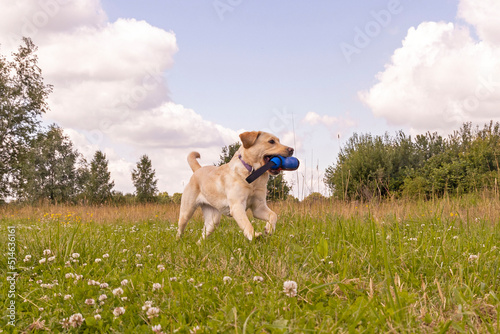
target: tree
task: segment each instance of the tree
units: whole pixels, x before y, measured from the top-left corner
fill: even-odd
[[[152,169],[152,164],[150,160],[147,155],[143,155],[140,160],[137,164],[137,169],[132,170],[132,180],[134,185],[136,189],[136,194],[138,202],[151,202],[155,200],[155,195],[158,191],[157,184],[158,180],[155,179],[155,170]]]
[[[267,186],[268,193],[267,198],[272,201],[281,200],[285,200],[289,194],[291,190],[291,188],[283,177],[283,174],[280,174],[276,176],[270,176]],[[234,155],[239,149],[241,147],[241,143],[237,142],[228,146],[224,146],[218,162],[216,166],[220,166],[229,162],[230,162]]]
[[[222,147],[222,152],[219,158],[219,163],[218,161],[217,166],[221,166],[221,165],[229,163],[232,158],[233,158],[234,154],[238,151],[241,146],[241,143],[237,142],[227,146]]]
[[[110,173],[108,170],[108,162],[104,153],[99,150],[94,154],[94,156],[90,166],[90,173],[88,182],[85,188],[85,193],[87,198],[91,203],[96,204],[101,204],[112,198],[112,190],[114,186],[114,181],[110,181]]]
[[[58,203],[71,201],[78,192],[77,183],[77,174],[74,166],[80,154],[73,147],[72,143],[68,137],[64,135],[62,129],[55,125],[51,125],[47,132],[39,133],[36,139],[33,140],[31,146],[19,159],[22,163],[20,171],[16,176],[16,191],[18,199],[34,202],[41,200],[48,200],[53,203]]]
[[[17,53],[13,53],[13,60],[9,62],[4,56],[0,55],[0,199],[6,197],[11,193],[10,184],[15,173],[19,173],[21,165],[19,158],[23,151],[27,148],[39,129],[40,116],[48,110],[47,98],[52,90],[52,86],[43,83],[42,71],[37,64],[38,60],[35,54],[37,48],[29,38],[23,38],[24,45],[20,46]]]

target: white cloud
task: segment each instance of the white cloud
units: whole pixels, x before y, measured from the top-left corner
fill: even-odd
[[[458,7],[458,16],[470,24],[474,26],[480,39],[483,41],[498,45],[500,45],[500,5],[498,0],[461,0]]]
[[[308,112],[304,118],[303,121],[308,124],[313,125],[322,124],[329,127],[338,121],[338,118],[332,116],[326,115],[321,116],[318,114],[314,112]]]
[[[411,127],[413,131],[437,130],[447,132],[458,127],[463,122],[470,121],[481,123],[500,119],[500,48],[490,37],[491,20],[484,19],[484,26],[479,20],[475,21],[476,17],[493,18],[497,21],[498,16],[488,16],[500,9],[500,3],[496,1],[483,0],[474,2],[476,11],[469,16],[463,16],[478,29],[478,35],[489,40],[474,40],[467,26],[457,26],[452,23],[436,22],[424,22],[416,28],[410,28],[401,48],[397,49],[383,72],[377,74],[378,83],[366,91],[358,93],[360,98],[371,109],[375,116],[385,118],[390,124]],[[462,0],[459,7],[473,6],[467,1]],[[490,11],[485,10],[490,1]]]
[[[49,98],[50,110],[44,118],[63,127],[78,149],[89,161],[97,149],[104,150],[109,160],[109,167],[116,185],[115,189],[127,192],[133,191],[130,173],[142,154],[146,154],[152,159],[161,191],[180,192],[192,173],[186,162],[186,156],[192,150],[199,150],[210,163],[216,162],[222,146],[238,140],[236,132],[204,119],[194,111],[170,101],[164,73],[174,65],[173,58],[178,48],[175,34],[134,19],[119,19],[114,22],[109,22],[99,0],[22,0],[10,2],[4,1],[0,4],[0,39],[2,43],[2,54],[8,54],[21,43],[21,36],[30,36],[38,47],[39,64],[43,71],[44,81],[54,85],[54,91]]]

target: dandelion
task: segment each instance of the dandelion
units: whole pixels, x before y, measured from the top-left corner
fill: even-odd
[[[224,284],[231,283],[232,279],[232,278],[228,276],[224,276],[223,278],[223,282],[226,283]]]
[[[50,249],[47,249],[43,251],[43,255],[46,256],[50,255],[52,253]]]
[[[162,328],[162,327],[159,323],[158,325],[152,326],[152,331],[155,333],[159,334],[161,332]]]
[[[160,283],[154,283],[153,286],[153,291],[161,289],[162,287]]]
[[[148,317],[148,319],[151,319],[155,317],[159,317],[158,316],[160,312],[160,309],[157,307],[150,307],[147,311],[146,313]]]
[[[117,307],[113,310],[113,314],[116,318],[117,317],[124,314],[125,312],[125,308],[123,307]]]
[[[121,285],[124,286],[128,285],[129,281],[126,279],[125,279],[121,281]]]
[[[290,297],[295,297],[297,294],[297,288],[298,286],[296,282],[294,281],[285,281],[283,285],[283,288],[286,295]]]
[[[86,305],[95,305],[95,300],[93,299],[86,299],[85,302]]]
[[[94,262],[97,263],[101,262],[103,260],[100,258],[96,258]]]
[[[98,298],[99,301],[103,301],[107,299],[107,295],[105,294],[101,294]]]
[[[124,291],[123,290],[122,288],[117,288],[112,291],[113,295],[117,296],[122,295]]]
[[[161,264],[160,263],[157,267],[157,269],[160,271],[158,272],[163,272],[165,270],[165,266]]]
[[[107,253],[105,254],[104,255],[103,253],[102,258],[109,258],[109,254]]]
[[[42,264],[46,263],[47,259],[45,258],[43,258],[39,260],[39,263]]]

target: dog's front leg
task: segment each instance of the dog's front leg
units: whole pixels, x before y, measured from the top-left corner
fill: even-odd
[[[230,210],[231,215],[236,221],[243,232],[246,238],[251,241],[254,237],[259,237],[262,233],[255,233],[254,229],[252,225],[247,216],[245,208],[243,204],[238,203],[232,205]]]
[[[266,203],[262,203],[256,207],[252,210],[254,217],[263,220],[267,222],[266,225],[265,230],[266,234],[271,234],[275,231],[277,220],[277,214],[267,207]]]

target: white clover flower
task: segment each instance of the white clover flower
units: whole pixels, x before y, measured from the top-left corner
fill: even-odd
[[[117,296],[122,295],[124,291],[123,290],[122,288],[117,288],[112,291],[113,295]]]
[[[109,254],[107,253],[105,254],[104,255],[103,253],[102,258],[109,258]]]
[[[83,314],[77,313],[69,317],[68,323],[70,326],[75,328],[81,326],[85,320],[82,315]],[[64,322],[64,319],[63,320]]]
[[[458,236],[456,235],[452,237],[454,238],[452,239],[458,239]]]
[[[125,312],[125,308],[123,307],[117,307],[113,310],[113,314],[116,318],[117,317],[124,314]]]
[[[91,286],[100,286],[100,282],[93,280],[88,280],[88,285]]]
[[[231,283],[232,279],[232,278],[228,276],[224,276],[223,278],[223,282],[226,283],[224,284]]]
[[[95,320],[101,320],[101,315],[99,314],[95,314],[97,315],[94,315]]]
[[[189,283],[194,283],[194,278],[191,278],[187,280]]]
[[[150,307],[147,311],[148,320],[149,319],[151,319],[155,317],[159,317],[158,316],[160,312],[160,309],[156,307]]]
[[[98,263],[102,261],[102,259],[101,258],[97,258],[93,261],[96,263]]]
[[[83,275],[75,275],[75,279],[77,280],[81,280],[83,277]]]
[[[22,260],[25,262],[29,262],[31,260],[32,256],[30,255],[26,255],[24,259]]]
[[[160,264],[157,266],[157,269],[160,271],[158,272],[163,272],[165,269],[164,265]]]
[[[124,286],[128,285],[129,281],[126,279],[125,279],[121,281],[121,285]]]
[[[159,283],[154,283],[153,286],[153,291],[158,290],[162,288],[162,285]]]
[[[162,328],[161,324],[157,324],[159,325],[152,326],[152,331],[155,333],[159,334],[161,332]]]
[[[95,300],[93,299],[86,299],[85,302],[85,304],[90,305],[95,305]]]
[[[264,281],[264,278],[261,276],[254,276],[253,279],[254,282],[258,282],[259,283]]]
[[[101,283],[100,286],[101,289],[105,289],[109,287],[109,284],[107,283]]]
[[[121,297],[122,302],[123,301],[127,301],[128,299],[128,297]]]
[[[65,295],[63,298],[64,300],[68,300],[73,298],[73,296],[68,294],[69,295]]]
[[[54,261],[56,257],[54,256],[52,256],[47,259],[49,262],[53,262]]]
[[[52,289],[54,285],[52,284],[40,284],[41,287],[44,288]]]
[[[194,334],[201,330],[202,329],[198,326],[196,326],[192,328],[189,332],[190,334]]]
[[[152,307],[152,303],[154,302],[151,301],[146,301],[144,305],[142,306],[142,310],[145,311],[146,311],[150,308]]]
[[[469,258],[468,259],[469,262],[477,261],[479,257],[479,255],[470,254]]]
[[[143,267],[143,264],[138,263],[137,265],[136,263],[136,267]]]
[[[127,249],[123,249],[122,252],[123,253],[127,252],[129,250]]]
[[[141,258],[143,256],[140,254],[136,254],[137,259],[138,258]]]
[[[290,297],[295,297],[297,294],[297,288],[298,286],[296,282],[294,281],[285,281],[283,285],[283,288],[286,295]]]
[[[50,255],[52,253],[50,249],[47,249],[43,251],[43,255],[46,256]]]
[[[46,263],[47,259],[45,258],[43,258],[39,260],[39,263],[42,264]]]
[[[98,298],[99,301],[103,301],[107,299],[107,295],[105,294],[101,294]]]
[[[66,279],[73,278],[76,276],[72,273],[66,273],[65,276]]]
[[[170,277],[170,281],[177,281],[177,277]]]
[[[75,253],[71,254],[71,257],[74,259],[76,259],[80,257],[80,254],[78,253]]]

